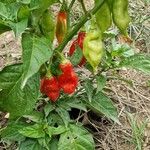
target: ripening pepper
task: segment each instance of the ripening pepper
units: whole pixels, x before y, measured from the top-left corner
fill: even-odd
[[[58,99],[60,93],[60,89],[57,78],[52,76],[50,77],[45,77],[41,79],[41,83],[40,88],[41,93],[42,93],[49,97],[50,100],[54,102]]]
[[[103,53],[103,44],[101,36],[101,33],[99,29],[98,28],[94,28],[92,29],[87,33],[86,34],[83,45],[83,55],[84,55],[86,59],[90,64],[93,68],[94,72],[98,71],[97,70],[97,68],[101,60]]]
[[[57,38],[59,45],[63,40],[64,39],[66,32],[67,34],[67,12],[65,11],[60,11],[57,16],[56,31],[56,38]]]
[[[52,15],[51,14],[49,11],[50,10],[46,10],[42,15],[41,19],[40,20],[40,26],[43,34],[52,42],[53,42],[55,33],[55,26]]]
[[[78,35],[77,39],[74,41],[73,42],[71,46],[69,51],[69,55],[72,56],[75,51],[77,46],[79,46],[82,51],[83,49],[83,43],[86,33],[84,32],[79,32]],[[81,66],[85,64],[86,62],[86,60],[84,56],[83,56],[79,64],[77,65]]]
[[[109,4],[107,0],[105,0],[101,7],[100,8],[96,13],[95,15],[96,17],[96,21],[98,26],[101,31],[101,33],[105,32],[111,25],[112,23],[112,19],[111,12]],[[100,0],[95,0],[95,5],[98,3],[96,2]]]
[[[119,29],[123,35],[127,36],[128,35],[127,32],[127,28],[129,25],[131,19],[130,18],[128,11],[128,0],[115,0],[113,1],[113,5],[112,12],[113,20],[115,24]]]
[[[70,61],[68,59],[67,61],[65,60],[59,65],[61,72],[62,70],[62,74],[58,76],[58,80],[60,88],[62,88],[64,92],[64,93],[69,94],[70,94],[74,93],[76,88],[78,84],[78,77],[76,73],[75,73],[72,65]]]

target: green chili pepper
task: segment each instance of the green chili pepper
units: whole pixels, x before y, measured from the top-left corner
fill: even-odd
[[[112,22],[112,18],[110,9],[109,4],[107,0],[105,0],[101,7],[100,8],[95,15],[96,17],[96,21],[98,26],[102,33],[104,32],[111,26]],[[95,5],[96,5],[98,0],[95,0]]]
[[[130,17],[128,11],[128,0],[114,0],[113,3],[113,7],[112,12],[113,20],[115,24],[119,29],[122,34],[126,36],[127,36],[127,30],[126,30],[130,22]]]

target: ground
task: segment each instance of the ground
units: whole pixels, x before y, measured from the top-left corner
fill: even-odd
[[[137,71],[129,69],[123,69],[118,72],[121,78],[129,79],[133,84],[131,85],[126,82],[115,79],[107,82],[106,89],[107,93],[114,102],[118,110],[119,114],[119,118],[121,125],[116,124],[110,121],[105,118],[100,118],[90,115],[86,120],[86,125],[88,125],[93,129],[92,131],[96,142],[96,146],[97,150],[135,150],[137,145],[138,141],[142,141],[142,150],[150,150],[150,123],[149,119],[150,113],[150,76],[149,76]],[[148,54],[150,53],[150,2],[142,0],[135,0],[130,2],[130,15],[132,16],[133,20],[131,24],[129,29],[131,37],[134,39],[133,47],[134,47],[136,53],[140,52]],[[14,38],[14,34],[10,31],[0,35],[0,69],[9,64],[12,64],[21,61],[21,51],[20,40]],[[6,114],[1,113],[0,118],[0,123],[1,125],[5,123],[5,119],[4,117]],[[76,13],[76,20],[80,16],[80,12],[76,11],[78,9],[74,9],[74,13]],[[92,5],[91,1],[87,1],[87,7]],[[134,133],[137,133],[137,129],[139,131],[144,134],[137,135]],[[145,126],[142,131],[141,125],[145,123]],[[128,113],[132,114],[131,117]],[[138,129],[135,127],[139,127]]]

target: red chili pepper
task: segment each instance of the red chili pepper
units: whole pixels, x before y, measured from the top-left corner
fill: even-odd
[[[72,72],[73,68],[73,67],[70,61],[64,63],[61,63],[59,66],[61,71],[65,73],[69,73]]]
[[[70,94],[74,93],[74,92],[76,88],[78,83],[78,79],[77,75],[73,72],[69,74],[66,74],[64,73],[59,76],[58,79],[60,87],[63,89],[64,93]]]
[[[60,11],[57,16],[56,31],[56,37],[58,41],[59,45],[63,40],[67,31],[67,13],[64,11]]]
[[[83,50],[83,43],[86,33],[84,32],[79,32],[78,34],[78,38],[74,41],[73,42],[71,46],[69,51],[69,55],[72,56],[75,51],[77,46],[78,46],[82,49],[80,50]],[[85,64],[86,62],[86,60],[84,56],[83,56],[79,64],[77,65],[81,66]]]
[[[78,44],[83,51],[83,43],[86,33],[84,32],[79,32],[78,35],[77,41],[78,39]]]
[[[65,63],[60,64],[60,68],[62,72],[62,74],[58,77],[58,81],[61,88],[63,89],[64,93],[69,94],[75,93],[74,92],[77,86],[78,82],[78,77],[76,73],[74,71],[71,63],[69,62]]]
[[[58,99],[60,91],[60,89],[57,78],[56,77],[52,77],[48,78],[49,77],[44,77],[41,81],[41,85],[40,89],[41,93],[45,94],[46,95],[50,98],[50,100],[54,102]]]

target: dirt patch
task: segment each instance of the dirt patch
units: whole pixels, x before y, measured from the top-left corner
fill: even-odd
[[[22,50],[21,51],[20,41],[19,39],[15,39],[13,32],[7,32],[1,35],[0,36],[0,69],[1,69],[5,66],[18,62],[22,61],[21,60],[21,56]]]

